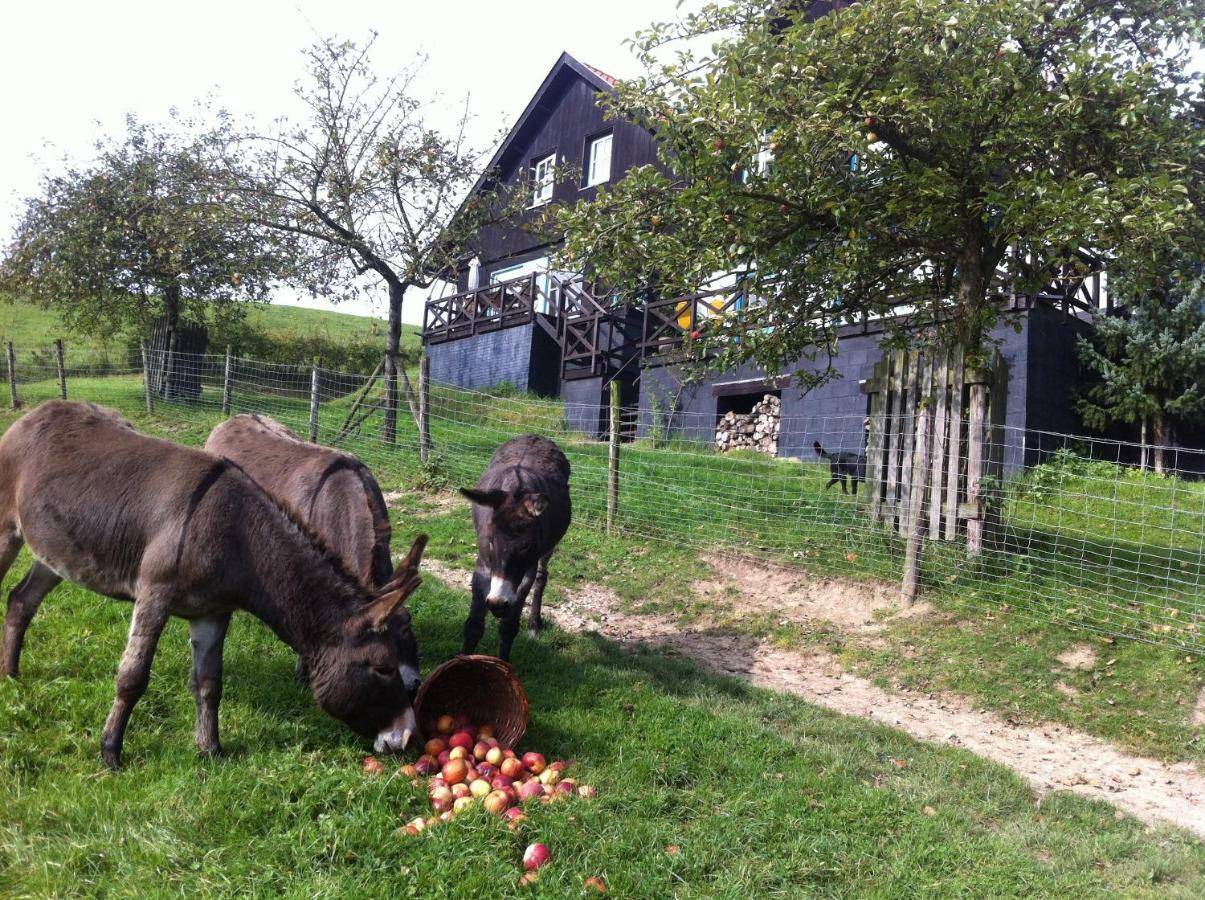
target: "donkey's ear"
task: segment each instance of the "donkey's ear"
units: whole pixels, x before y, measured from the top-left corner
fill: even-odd
[[[461,494],[474,503],[486,507],[497,509],[504,503],[508,495],[506,491],[500,490],[481,490],[469,488],[460,488]]]
[[[399,586],[390,589],[393,583],[381,594],[372,601],[364,612],[364,621],[370,631],[384,631],[391,617],[403,606],[410,595],[421,585],[422,579],[412,571]]]
[[[549,504],[549,500],[546,494],[533,492],[524,494],[522,500],[522,506],[527,515],[534,518],[542,515],[547,509]]]
[[[415,539],[408,553],[399,563],[394,572],[398,573],[388,587],[392,588],[395,582],[401,580],[402,574],[408,571],[417,571],[421,563],[429,537],[426,533],[420,533]]]

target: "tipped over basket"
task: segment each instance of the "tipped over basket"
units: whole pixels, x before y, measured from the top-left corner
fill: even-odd
[[[505,747],[515,748],[527,729],[530,714],[528,700],[513,666],[498,658],[485,655],[460,655],[438,666],[423,682],[414,701],[419,724],[427,735],[435,734],[434,722],[442,715],[463,715],[476,725],[493,724],[496,739]]]

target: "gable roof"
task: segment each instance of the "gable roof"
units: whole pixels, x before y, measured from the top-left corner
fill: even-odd
[[[514,125],[494,154],[469,193],[474,194],[493,179],[494,173],[507,171],[514,162],[517,156],[521,158],[526,139],[539,129],[545,115],[552,111],[552,107],[546,104],[546,99],[560,90],[570,79],[579,78],[599,92],[613,93],[618,80],[600,70],[579,61],[566,52],[562,52],[540,85]]]

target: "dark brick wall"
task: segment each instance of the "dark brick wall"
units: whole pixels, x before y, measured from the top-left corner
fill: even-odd
[[[534,323],[427,346],[426,351],[431,360],[431,378],[435,382],[471,389],[488,389],[507,381],[523,392],[531,388],[532,349],[535,338],[533,332],[541,330]]]
[[[853,335],[842,337],[834,363],[840,376],[806,393],[795,383],[777,384],[765,381],[767,373],[751,365],[711,376],[682,390],[679,415],[674,423],[675,431],[689,440],[713,441],[718,394],[744,394],[779,389],[785,423],[779,439],[779,456],[815,459],[811,443],[818,440],[828,451],[860,451],[863,446],[863,421],[867,411],[867,400],[860,383],[873,375],[873,369],[883,352],[879,346],[882,335]],[[1020,335],[1010,325],[1001,325],[992,332],[1009,367],[1010,378],[1005,421],[1010,427],[1005,464],[1010,470],[1022,465],[1019,436],[1025,425],[1029,355],[1024,317]],[[646,434],[652,419],[652,396],[658,396],[665,408],[679,387],[679,371],[668,367],[650,367],[643,370],[639,398],[639,434]],[[828,360],[822,359],[811,362],[804,360],[788,371],[820,370]]]

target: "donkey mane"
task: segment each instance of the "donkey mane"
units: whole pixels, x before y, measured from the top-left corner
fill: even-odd
[[[340,556],[331,550],[322,538],[291,505],[278,499],[265,489],[236,462],[223,457],[224,462],[237,471],[250,483],[271,508],[279,512],[286,523],[292,527],[308,546],[335,575],[340,583],[347,591],[347,596],[340,598],[350,602],[355,599],[367,601],[372,597],[371,587],[365,583],[348,569]]]

